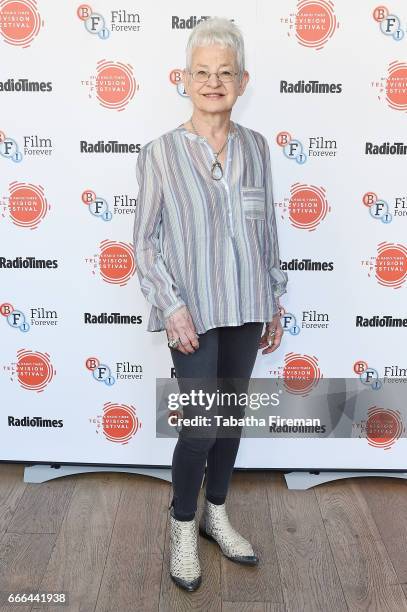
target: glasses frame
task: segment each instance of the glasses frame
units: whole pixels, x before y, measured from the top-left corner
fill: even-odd
[[[197,70],[193,71],[188,71],[188,75],[189,73],[194,81],[195,82],[204,83],[208,82],[212,74],[216,74],[217,80],[223,83],[233,82],[235,79],[236,75],[241,74],[238,72],[232,72],[233,77],[231,80],[225,81],[219,78],[219,74],[218,72],[210,73],[207,71],[203,71],[208,73],[208,77],[207,79],[203,81],[199,81],[195,79],[194,74],[201,71],[202,70]]]

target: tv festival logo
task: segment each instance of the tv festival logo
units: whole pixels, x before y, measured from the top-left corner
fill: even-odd
[[[366,192],[362,198],[363,205],[368,208],[370,217],[376,220],[379,220],[386,224],[393,222],[393,217],[407,217],[407,202],[406,197],[402,197],[396,196],[394,199],[394,203],[392,207],[392,214],[390,211],[390,206],[387,201],[378,197],[376,193],[372,192]]]
[[[29,47],[33,41],[38,35],[40,28],[44,26],[44,22],[39,13],[36,0],[0,0],[0,33],[4,41],[10,45],[25,48]]]
[[[407,62],[394,61],[389,64],[388,69],[388,74],[384,77],[380,77],[379,81],[373,81],[370,85],[378,90],[378,98],[385,101],[389,107],[395,110],[403,112],[407,112]]]
[[[128,444],[131,439],[139,432],[142,427],[142,423],[136,412],[136,408],[132,405],[121,404],[109,402],[105,402],[102,414],[95,417],[90,417],[89,420],[91,423],[96,425],[96,434],[102,434],[107,441],[120,444]]]
[[[17,351],[17,362],[12,362],[10,365],[4,366],[4,370],[9,373],[11,382],[16,380],[22,388],[40,393],[46,388],[56,374],[56,372],[50,360],[50,355],[47,353],[43,353],[26,349],[21,349]]]
[[[15,226],[32,229],[36,229],[46,216],[52,206],[47,202],[43,186],[26,183],[12,182],[10,185],[10,192],[6,204],[2,204],[2,217],[6,217],[6,213]]]
[[[18,143],[12,137],[7,137],[5,133],[0,130],[0,156],[13,162],[17,163],[21,162],[23,157],[21,151],[19,150]]]
[[[319,381],[323,376],[318,364],[318,357],[290,352],[284,358],[284,365],[269,373],[279,378],[282,378],[285,390],[290,393],[296,395],[306,396],[317,386]]]
[[[325,188],[298,183],[294,183],[290,190],[290,198],[287,205],[286,199],[283,203],[276,203],[275,207],[282,207],[282,218],[284,219],[288,216],[289,221],[293,227],[310,231],[314,231],[321,223],[325,218],[328,212],[331,212],[331,207],[328,205]]]
[[[403,285],[406,279],[407,273],[407,248],[401,244],[383,242],[378,244],[376,256],[371,256],[369,260],[362,260],[362,266],[369,268],[368,275],[370,278],[374,271],[377,282],[383,286],[390,287],[397,289]]]
[[[0,313],[5,319],[8,325],[12,328],[25,333],[30,330],[32,326],[54,326],[58,324],[58,315],[56,310],[48,310],[43,307],[32,307],[29,309],[30,315],[28,318],[22,310],[17,309],[10,303],[5,302],[0,305]],[[26,321],[29,317],[30,322]]]
[[[385,450],[389,450],[405,431],[405,427],[403,423],[401,413],[397,410],[387,409],[373,406],[368,409],[367,418],[359,423],[354,423],[353,427],[360,432],[358,437],[367,439],[369,445],[375,448],[379,448]]]
[[[389,9],[385,6],[381,5],[376,7],[373,11],[373,18],[379,25],[380,30],[385,36],[390,37],[395,41],[399,41],[403,39],[405,35],[405,31],[401,27],[401,23],[399,17],[393,13],[390,13]]]
[[[335,140],[326,140],[323,136],[311,137],[308,138],[308,143],[307,152],[304,151],[305,147],[300,140],[293,138],[289,132],[285,131],[280,131],[276,137],[276,142],[282,149],[284,156],[291,161],[295,161],[301,165],[305,163],[309,157],[332,157],[336,156],[337,150],[337,144]]]
[[[100,243],[100,252],[92,257],[85,258],[85,262],[92,265],[92,274],[96,275],[96,270],[98,270],[101,277],[105,282],[122,286],[126,285],[135,272],[136,267],[135,262],[133,245],[130,243],[119,242],[106,239]]]
[[[299,0],[297,4],[297,11],[290,13],[288,17],[282,17],[281,22],[288,25],[288,37],[294,37],[301,46],[318,50],[322,49],[331,38],[339,27],[338,21],[334,12],[334,3],[329,0]]]
[[[90,34],[95,36],[103,40],[107,40],[110,36],[111,32],[140,31],[140,13],[129,12],[124,9],[114,10],[110,10],[110,31],[106,25],[106,21],[102,14],[98,12],[94,12],[91,6],[86,4],[82,4],[76,9],[77,17],[83,22],[85,30]]]
[[[136,91],[139,90],[139,85],[135,80],[133,73],[133,67],[129,64],[125,64],[121,62],[115,62],[106,60],[102,60],[97,63],[96,75],[91,75],[88,80],[82,80],[82,84],[88,87],[90,97],[96,96],[99,103],[105,108],[119,111],[123,111],[133,98]]]
[[[97,196],[93,190],[84,190],[81,196],[82,203],[86,205],[90,214],[95,218],[98,218],[103,221],[111,221],[114,214],[116,217],[131,214],[135,214],[137,199],[129,196],[126,194],[114,195],[113,200],[113,212],[110,210],[108,201],[104,198]]]

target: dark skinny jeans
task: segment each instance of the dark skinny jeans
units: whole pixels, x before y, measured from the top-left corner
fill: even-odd
[[[247,393],[251,375],[257,356],[264,323],[260,322],[249,322],[242,325],[213,328],[199,335],[199,349],[186,355],[175,349],[170,349],[180,392],[188,392],[192,389],[201,389],[205,392],[212,393],[217,389],[221,392]],[[199,437],[199,431],[192,436],[186,434],[186,428],[182,427],[174,450],[172,464],[172,480],[173,494],[171,505],[176,519],[186,521],[194,519],[197,508],[197,501],[207,462],[205,497],[214,504],[224,504],[240,443],[242,427],[238,426],[224,430],[221,425],[204,432],[205,437]],[[245,406],[236,406],[216,408],[217,414],[240,416],[245,416]],[[199,407],[200,414],[205,414],[204,408]],[[184,408],[184,417],[189,416]]]

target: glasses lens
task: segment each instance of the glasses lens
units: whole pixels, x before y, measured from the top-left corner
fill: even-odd
[[[232,72],[228,71],[221,71],[219,74],[219,79],[223,82],[229,82],[233,80],[234,79],[234,75]]]
[[[199,82],[203,82],[207,81],[209,77],[209,73],[207,71],[201,70],[197,70],[199,71],[195,71],[192,76],[193,76],[194,80]]]

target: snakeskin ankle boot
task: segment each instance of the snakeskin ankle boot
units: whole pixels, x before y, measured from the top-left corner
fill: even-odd
[[[226,511],[225,504],[219,505],[210,503],[205,497],[204,506],[204,510],[199,525],[199,533],[204,537],[210,540],[217,542],[225,556],[229,559],[238,563],[249,565],[257,565],[259,560],[255,554],[251,545],[244,537],[234,530],[229,521]]]
[[[170,575],[173,581],[180,587],[188,591],[195,591],[200,585],[202,580],[198,553],[198,541],[195,517],[192,521],[178,521],[173,514],[173,509],[170,505]]]

